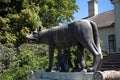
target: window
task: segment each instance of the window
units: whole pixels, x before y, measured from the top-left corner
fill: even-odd
[[[112,34],[108,36],[109,44],[109,51],[111,52],[115,52],[116,50],[116,45],[115,34]]]

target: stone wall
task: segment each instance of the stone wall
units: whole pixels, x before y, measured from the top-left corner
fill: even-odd
[[[115,26],[116,40],[116,44],[117,52],[120,52],[120,0],[111,0],[113,4],[115,9],[114,10],[115,15],[114,13],[115,17],[114,16],[115,19]]]

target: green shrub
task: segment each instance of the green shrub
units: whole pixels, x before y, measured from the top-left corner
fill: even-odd
[[[1,75],[0,78],[2,80],[27,80],[27,73],[32,70],[34,71],[38,70],[39,66],[38,68],[39,64],[38,66],[38,62],[34,57],[34,53],[32,51],[26,50],[22,52],[21,52],[18,56],[16,60],[13,62],[12,63],[11,67],[10,68],[5,70]]]

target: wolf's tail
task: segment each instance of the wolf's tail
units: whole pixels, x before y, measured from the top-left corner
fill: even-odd
[[[91,27],[92,25],[93,34],[94,42],[97,48],[98,48],[98,52],[101,54],[100,42],[99,35],[96,23],[92,21],[90,21]]]

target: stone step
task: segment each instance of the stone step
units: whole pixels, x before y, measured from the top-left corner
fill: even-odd
[[[120,68],[100,68],[99,70],[101,71],[110,70],[120,70]]]
[[[120,53],[116,53],[112,54],[110,53],[106,56],[120,56]]]
[[[102,65],[101,68],[120,68],[120,65]]]
[[[120,53],[110,53],[107,55],[120,55]]]
[[[120,56],[113,56],[115,55],[111,56],[107,55],[109,56],[103,56],[103,59],[117,59],[115,58],[119,59],[120,57]]]
[[[105,59],[101,61],[104,63],[111,63],[109,62],[114,63],[120,63],[120,58],[119,60],[117,59]]]
[[[120,70],[120,53],[109,53],[108,55],[103,57],[103,60],[101,64],[100,70]]]
[[[103,63],[102,62],[101,67],[105,65],[112,66],[116,65],[114,66],[120,66],[120,62],[119,64],[115,63]]]
[[[107,60],[110,59],[110,60],[114,59],[117,60],[115,59],[120,60],[120,56],[118,57],[113,57],[115,56],[111,57],[107,56],[109,57],[103,57],[103,60]]]
[[[115,57],[119,58],[120,56],[120,55],[108,55],[108,57],[113,58],[111,57]]]
[[[105,61],[101,63],[103,64],[102,65],[107,64],[110,65],[108,64],[112,65],[111,64],[117,65],[120,64],[120,61]]]
[[[103,59],[119,59],[120,57],[120,56],[114,57],[115,56],[111,57],[107,56],[109,57],[103,57]]]
[[[120,55],[120,53],[110,53],[107,55]]]

